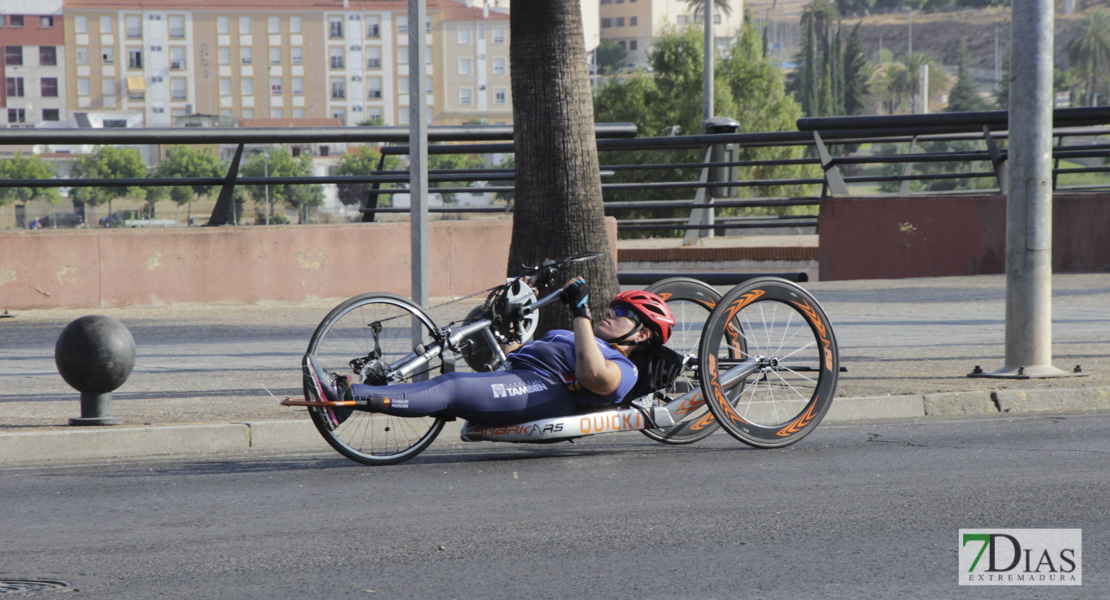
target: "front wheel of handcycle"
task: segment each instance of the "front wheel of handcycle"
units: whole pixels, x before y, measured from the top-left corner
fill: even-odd
[[[397,383],[386,378],[393,364],[410,355],[415,347],[435,341],[438,329],[428,314],[419,306],[400,296],[379,293],[361,295],[346,300],[331,311],[315,330],[307,349],[329,373],[350,376],[352,382],[373,385]],[[357,462],[369,465],[395,464],[412,458],[430,445],[443,428],[445,419],[433,417],[402,417],[366,412],[344,407],[309,407],[311,418],[324,439],[341,454]],[[442,357],[436,357],[423,369],[411,376],[410,381],[438,375],[443,369]],[[306,398],[311,396],[306,386]]]
[[[782,447],[796,442],[814,430],[831,406],[837,385],[839,362],[837,346],[831,325],[824,311],[813,297],[798,285],[783,279],[764,276],[741,284],[724,295],[706,323],[700,342],[698,356],[701,369],[701,386],[709,407],[720,425],[732,436],[742,442],[758,448]]]

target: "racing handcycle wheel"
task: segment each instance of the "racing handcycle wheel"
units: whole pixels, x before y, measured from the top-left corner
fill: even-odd
[[[376,385],[403,383],[388,377],[390,365],[413,353],[414,348],[437,341],[438,329],[425,311],[407,299],[392,294],[375,293],[356,296],[340,304],[327,315],[314,332],[307,349],[329,373],[351,376],[352,382]],[[344,407],[308,407],[311,417],[319,432],[334,449],[352,460],[369,465],[383,465],[401,462],[419,453],[432,443],[444,426],[445,419],[434,417],[402,417],[366,412]],[[444,369],[443,358],[437,355],[420,371],[409,376],[408,382],[439,375]],[[305,397],[312,397],[306,383]]]
[[[738,441],[760,448],[782,447],[798,441],[816,428],[832,404],[839,372],[838,350],[832,327],[824,311],[812,296],[798,285],[780,278],[762,277],[750,280],[732,289],[723,296],[705,324],[699,346],[700,384],[709,409],[722,427]]]

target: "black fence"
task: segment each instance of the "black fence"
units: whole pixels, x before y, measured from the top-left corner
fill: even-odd
[[[1007,185],[1007,112],[987,112],[800,119],[793,132],[737,133],[724,128],[704,135],[640,138],[631,124],[599,124],[596,130],[606,211],[617,216],[620,231],[683,230],[689,232],[760,228],[812,228],[817,226],[816,207],[825,196],[888,194],[1004,193]],[[408,172],[384,170],[385,156],[407,156],[408,128],[372,127],[368,128],[192,129],[112,129],[90,130],[22,129],[0,130],[0,145],[109,144],[113,145],[234,144],[237,149],[224,178],[65,179],[0,181],[0,187],[148,186],[217,185],[222,189],[208,225],[227,224],[236,185],[291,184],[367,184],[370,190],[360,209],[363,221],[373,221],[378,215],[410,211],[387,200],[394,194],[407,194]],[[383,161],[376,172],[358,176],[270,177],[238,177],[244,147],[253,144],[312,144],[333,143],[382,145]],[[1110,188],[1110,178],[1097,175],[1109,171],[1110,144],[1100,140],[1110,132],[1110,107],[1055,110],[1054,114],[1053,185],[1058,190],[1089,190]],[[428,154],[508,154],[514,151],[510,126],[429,127],[429,144]],[[430,194],[473,193],[512,194],[514,170],[492,167],[472,170],[429,171]],[[500,206],[431,206],[429,213],[511,213],[511,200]],[[781,167],[794,168],[795,174],[783,178],[760,176]],[[1087,175],[1082,183],[1068,183],[1069,177]],[[618,164],[605,164],[611,156],[623,160]]]

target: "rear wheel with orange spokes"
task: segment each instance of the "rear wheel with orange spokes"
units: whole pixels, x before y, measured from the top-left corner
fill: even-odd
[[[723,296],[706,323],[699,345],[700,383],[708,408],[722,427],[736,439],[755,447],[770,448],[790,445],[812,432],[830,408],[836,389],[839,370],[838,350],[830,322],[817,301],[801,287],[784,279],[764,277],[751,280],[734,288]]]

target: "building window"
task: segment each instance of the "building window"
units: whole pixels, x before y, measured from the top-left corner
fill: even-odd
[[[296,77],[291,79],[291,89],[293,95],[304,95],[304,78]]]
[[[110,77],[102,78],[102,94],[105,96],[112,97],[116,96],[116,85],[115,78]]]
[[[8,77],[6,80],[6,95],[9,97],[24,97],[24,82],[22,77]]]
[[[333,16],[329,18],[329,37],[334,39],[337,38],[343,38],[344,36],[343,30],[344,22],[342,16]]]
[[[294,108],[293,111],[292,117],[296,119],[301,119],[305,118],[305,112],[303,108]]]
[[[368,100],[380,100],[382,97],[382,92],[380,80],[376,82],[372,83],[368,86]]]
[[[467,45],[471,44],[471,29],[468,27],[462,27],[458,29],[458,43],[461,45]]]
[[[230,17],[224,16],[218,16],[217,19],[217,34],[230,34]]]
[[[271,95],[279,96],[282,95],[282,78],[271,78]]]
[[[128,58],[128,68],[134,70],[140,70],[143,68],[142,51],[141,49],[128,48],[127,52]]]
[[[10,66],[18,66],[23,65],[23,59],[22,46],[5,46],[5,65]]]
[[[231,51],[230,47],[223,46],[218,48],[218,64],[223,65],[231,65],[231,59],[230,57]]]
[[[250,108],[243,108],[242,111],[242,119],[254,119],[254,109]]]
[[[105,64],[114,64],[115,48],[110,46],[102,47],[102,62]]]
[[[626,24],[625,23],[624,17],[618,17],[617,16],[615,25],[618,27],[622,27]]]
[[[470,105],[472,102],[473,88],[460,88],[459,101],[460,105]]]
[[[629,17],[629,25],[632,26],[637,26],[638,24],[638,17],[636,16],[633,16]]]
[[[367,55],[367,69],[377,69],[381,68],[381,63],[380,48],[376,46],[367,46],[365,50]]]
[[[612,19],[610,18],[601,18],[600,22],[600,26],[603,28],[611,28],[612,26]]]
[[[283,108],[277,107],[271,107],[271,118],[276,119],[280,119],[284,118],[284,113]]]
[[[39,16],[39,28],[54,28],[54,16]]]
[[[507,100],[507,93],[505,88],[494,88],[494,104],[506,104]]]
[[[281,47],[271,47],[269,51],[270,57],[270,64],[274,65],[281,64]]]
[[[25,109],[8,109],[8,123],[22,123],[26,122],[26,118]]]
[[[300,47],[291,47],[291,63],[294,65],[299,65],[303,63],[303,49]]]
[[[408,31],[407,16],[401,16],[397,18],[397,29],[398,33],[407,33]]]
[[[86,46],[78,46],[75,51],[76,57],[76,63],[79,65],[88,65],[90,57],[89,48]]]
[[[232,96],[232,78],[219,78],[219,92],[220,96]]]
[[[281,34],[281,18],[277,16],[269,16],[268,19],[268,32],[271,34]]]
[[[169,35],[170,39],[185,39],[185,17],[182,15],[171,15],[168,17],[169,29]]]
[[[366,16],[365,20],[366,26],[366,38],[380,38],[380,17],[376,16]]]
[[[100,18],[100,34],[109,34],[114,33],[114,21],[112,16],[106,15],[102,15]]]
[[[21,15],[10,15],[9,20],[10,26],[20,28],[24,26],[24,17]]]
[[[40,80],[41,94],[42,97],[49,97],[54,98],[58,97],[58,82],[57,78],[49,78],[45,77]]]
[[[55,46],[39,46],[39,64],[42,66],[57,66],[57,50]]]
[[[252,32],[252,22],[251,17],[247,16],[243,16],[239,18],[239,35],[250,35]]]
[[[332,78],[331,83],[331,99],[345,99],[346,95],[345,92],[345,79],[341,78]]]
[[[43,121],[60,121],[60,113],[59,109],[43,109]]]
[[[638,49],[638,41],[636,40],[630,40],[628,49],[632,51],[634,51]]]
[[[334,108],[332,111],[332,117],[339,119],[342,125],[346,126],[346,110],[342,108]],[[328,151],[327,146],[322,146],[320,149],[320,156],[328,156]]]
[[[502,57],[498,57],[493,59],[493,75],[504,75],[506,72],[506,59]]]
[[[330,50],[330,67],[333,69],[344,69],[344,49],[341,47],[332,47]]]
[[[627,51],[626,42],[627,41],[621,40],[616,43],[623,49]]]
[[[125,34],[127,38],[133,39],[142,38],[142,20],[141,15],[125,15]]]
[[[170,48],[170,66],[171,70],[184,70],[186,67],[186,47],[174,46]]]
[[[470,75],[472,72],[472,58],[460,58],[458,65],[458,71],[459,75]]]
[[[254,94],[253,78],[241,78],[241,94],[244,96],[253,96]]]
[[[289,22],[290,34],[302,34],[302,17],[298,16],[291,16]]]
[[[89,96],[91,93],[91,84],[89,78],[78,78],[77,80],[78,96]]]
[[[78,15],[74,17],[74,25],[75,33],[82,34],[88,33],[88,17],[85,15]]]
[[[253,64],[253,48],[248,46],[241,46],[240,51],[242,64]]]
[[[505,43],[505,35],[506,29],[503,27],[492,27],[492,42],[496,44],[501,44]]]

